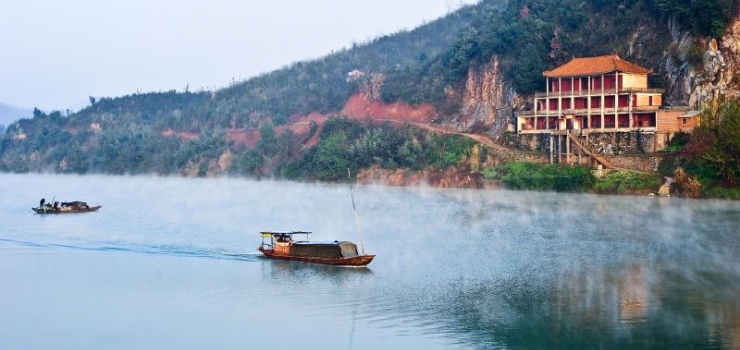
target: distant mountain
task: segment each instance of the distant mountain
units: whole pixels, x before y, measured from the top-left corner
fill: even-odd
[[[4,104],[0,103],[0,125],[7,126],[16,120],[23,118],[30,118],[34,115],[31,109],[19,108]]]

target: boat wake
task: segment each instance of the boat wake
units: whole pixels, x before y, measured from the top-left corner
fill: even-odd
[[[50,243],[43,243],[9,239],[0,239],[0,244],[4,243],[28,247],[41,248],[55,248],[107,252],[121,252],[162,255],[184,257],[213,259],[224,260],[257,261],[261,258],[259,253],[240,253],[230,252],[219,249],[188,246],[145,244],[134,244],[127,242],[99,242],[90,245],[74,244]]]

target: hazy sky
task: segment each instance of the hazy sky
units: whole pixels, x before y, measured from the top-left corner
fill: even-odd
[[[413,28],[440,17],[464,4],[477,3],[476,0],[159,0],[0,0],[0,103],[27,108],[37,107],[45,111],[70,109],[77,110],[88,104],[89,97],[118,96],[139,92],[176,90],[182,92],[187,85],[192,91],[217,89],[228,85],[232,79],[241,80],[280,68],[297,61],[321,57],[335,50],[351,47],[353,42],[362,43],[381,35]]]

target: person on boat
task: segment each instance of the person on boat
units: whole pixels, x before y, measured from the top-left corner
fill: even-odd
[[[39,208],[43,208],[45,203],[45,198],[42,198],[40,201],[40,203]]]

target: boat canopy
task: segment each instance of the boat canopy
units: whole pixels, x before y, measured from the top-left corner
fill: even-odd
[[[66,206],[78,208],[85,208],[89,207],[87,203],[83,201],[74,201],[70,202],[63,202],[60,204],[64,207]]]
[[[264,235],[283,235],[302,234],[309,234],[313,232],[305,231],[261,231],[260,233]]]
[[[262,235],[260,236],[267,238],[267,237],[276,236],[291,236],[295,234],[309,234],[312,232],[304,231],[263,231],[259,233]]]
[[[359,256],[356,245],[354,243],[346,241],[335,241],[331,242],[294,242],[291,247],[290,254],[292,256],[335,258],[342,257],[354,257]]]

